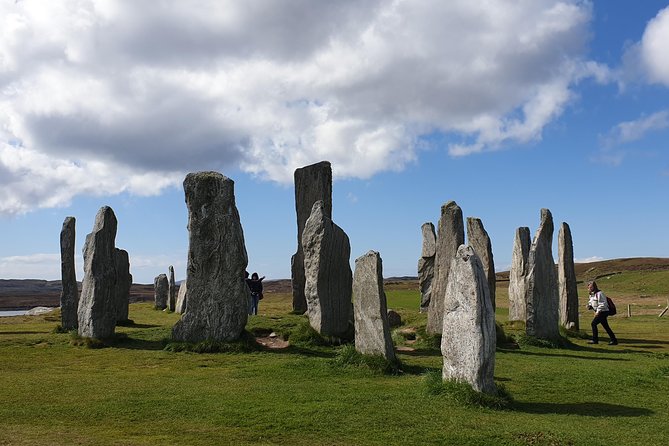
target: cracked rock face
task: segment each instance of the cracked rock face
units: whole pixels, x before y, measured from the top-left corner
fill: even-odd
[[[467,217],[467,235],[469,244],[477,254],[482,263],[485,275],[487,280],[490,293],[490,298],[494,308],[496,307],[495,294],[496,282],[494,261],[491,242],[490,238],[482,222],[479,218],[471,217]]]
[[[76,221],[74,217],[66,217],[64,221],[60,235],[61,259],[61,275],[62,291],[60,296],[61,316],[61,325],[63,329],[68,330],[78,329],[78,318],[77,314],[79,299],[78,285],[76,279],[75,258],[74,260],[75,248],[75,223]]]
[[[127,251],[117,248],[115,251],[116,256],[117,278],[115,293],[116,309],[116,322],[122,322],[127,321],[129,317],[129,304],[130,290],[132,283],[132,276],[130,272],[129,256]]]
[[[578,311],[579,311],[577,286],[575,269],[573,251],[573,245],[571,231],[569,225],[563,221],[560,227],[558,234],[558,277],[559,299],[559,307],[560,323],[564,326],[579,331],[579,324]]]
[[[421,257],[418,262],[418,272],[419,288],[421,293],[420,312],[427,312],[431,298],[434,275],[434,271],[436,248],[436,235],[434,226],[431,222],[423,223],[421,228],[423,240]]]
[[[496,339],[494,310],[489,295],[487,280],[480,260],[471,246],[461,245],[452,261],[447,289],[445,294],[443,326],[441,348],[443,359],[442,375],[444,380],[453,380],[467,382],[478,392],[495,393],[494,374]]]
[[[167,308],[168,294],[168,280],[166,274],[160,274],[154,278],[154,297],[155,307],[158,309],[163,310]]]
[[[509,279],[509,321],[526,321],[527,276],[529,255],[531,244],[530,232],[528,227],[519,227],[516,231],[515,235]]]

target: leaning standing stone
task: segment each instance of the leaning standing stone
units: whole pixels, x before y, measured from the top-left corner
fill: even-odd
[[[176,303],[175,312],[181,314],[185,312],[186,308],[186,297],[187,289],[186,280],[184,279],[180,284]]]
[[[114,334],[116,321],[116,307],[115,295],[117,274],[116,269],[115,239],[117,228],[117,220],[112,209],[106,205],[98,211],[92,232],[87,235],[83,251],[84,263],[84,276],[80,301],[78,308],[78,332],[80,336],[89,338],[102,339],[110,337]]]
[[[441,207],[441,216],[438,225],[438,233],[436,245],[435,267],[431,298],[428,310],[426,331],[431,334],[437,334],[442,332],[443,323],[444,299],[447,286],[451,262],[457,252],[458,247],[464,243],[464,227],[462,211],[454,201],[449,201]]]
[[[482,264],[487,280],[493,309],[496,308],[496,282],[494,261],[490,237],[484,227],[482,222],[479,218],[471,217],[467,217],[467,235],[469,244],[477,254]]]
[[[559,306],[560,322],[563,326],[578,331],[579,329],[578,306],[578,297],[575,268],[573,254],[573,245],[571,233],[569,225],[563,221],[560,227],[558,234],[558,272],[559,294]]]
[[[469,246],[461,245],[450,269],[448,283],[445,295],[443,329],[441,347],[443,358],[443,379],[468,382],[475,391],[493,394],[497,392],[494,380],[495,352],[496,346],[495,316],[491,301],[486,277],[480,260],[473,249]]]
[[[163,310],[167,308],[169,282],[165,274],[160,274],[154,278],[154,300],[156,309]]]
[[[354,312],[355,320],[355,347],[358,352],[369,355],[379,355],[391,361],[395,361],[395,356],[390,332],[386,298],[383,287],[382,266],[382,261],[378,252],[370,251],[356,260],[353,281]]]
[[[528,282],[526,308],[527,312],[526,329],[526,334],[542,339],[556,341],[560,338],[559,329],[559,315],[558,310],[559,304],[557,276],[552,250],[553,224],[552,215],[548,209],[541,209],[541,221],[530,250],[527,277]]]
[[[305,277],[304,254],[302,242],[303,233],[306,222],[310,215],[315,202],[321,200],[323,204],[323,210],[327,218],[331,218],[332,212],[332,172],[331,165],[327,160],[301,168],[296,169],[294,173],[295,193],[295,202],[297,217],[297,236],[298,242],[297,251],[291,258],[291,275],[293,298],[293,311],[300,314],[304,313],[307,309],[307,304],[305,296]]]
[[[434,226],[431,222],[423,223],[421,228],[422,232],[423,240],[421,257],[418,263],[418,278],[421,295],[420,312],[424,312],[428,311],[430,301],[431,297],[434,274],[434,268],[436,248],[436,236]]]
[[[184,181],[184,192],[189,215],[188,225],[189,233],[189,245],[187,271],[188,284],[187,299],[187,310],[173,328],[172,334],[175,341],[198,342],[206,340],[229,341],[239,338],[246,324],[250,295],[244,276],[248,261],[243,232],[235,200],[233,181],[217,172],[188,173]]]
[[[169,311],[175,311],[176,306],[177,290],[175,282],[174,268],[171,264],[168,269],[169,274],[168,279],[168,296],[167,307]]]
[[[125,322],[129,320],[129,308],[130,290],[132,283],[132,276],[130,273],[129,257],[127,251],[117,248],[115,251],[116,256],[117,278],[115,294],[116,296],[116,322]]]
[[[60,235],[61,259],[61,275],[62,291],[60,296],[61,316],[61,325],[64,330],[73,330],[78,328],[77,312],[79,299],[74,257],[75,247],[75,217],[66,217],[64,221]]]
[[[529,254],[531,243],[530,232],[528,227],[520,227],[516,230],[512,256],[512,263],[510,268],[509,283],[509,321],[526,321],[527,276]]]
[[[322,335],[340,337],[344,337],[348,330],[351,312],[352,275],[349,262],[350,254],[350,246],[348,235],[328,217],[323,201],[317,201],[314,205],[310,216],[305,225],[303,236],[304,259],[306,281],[305,290],[307,305],[307,312],[311,326]]]

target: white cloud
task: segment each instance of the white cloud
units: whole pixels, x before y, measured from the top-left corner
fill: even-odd
[[[644,32],[640,45],[641,58],[647,71],[648,76],[651,81],[663,84],[669,86],[669,46],[669,6],[659,12],[656,17],[649,22]]]
[[[0,2],[0,183],[2,190],[0,213],[22,213],[34,208],[65,205],[75,194],[113,194],[123,191],[153,193],[181,182],[184,172],[201,169],[226,171],[238,167],[273,181],[290,182],[294,168],[324,159],[332,161],[335,176],[367,178],[382,170],[399,170],[416,159],[422,135],[438,132],[462,136],[462,143],[451,145],[450,154],[460,156],[539,139],[544,127],[559,116],[574,96],[573,86],[587,76],[604,83],[611,79],[606,67],[583,59],[591,14],[589,3],[576,0],[528,0],[513,2],[344,0],[340,1],[202,1],[197,3],[88,0],[38,1]]]
[[[48,280],[59,280],[61,276],[60,265],[60,254],[38,253],[29,255],[2,257],[0,259],[0,277],[4,278],[23,279],[45,278]]]
[[[608,135],[602,138],[603,146],[610,147],[642,139],[646,134],[650,132],[664,129],[669,127],[669,110],[662,110],[647,116],[642,117],[636,120],[621,122],[612,128]]]
[[[575,264],[576,263],[588,263],[597,262],[605,260],[603,257],[597,256],[592,256],[590,257],[578,259],[574,259]]]

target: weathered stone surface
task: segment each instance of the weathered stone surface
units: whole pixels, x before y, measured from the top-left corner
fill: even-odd
[[[155,277],[154,282],[154,296],[155,308],[158,309],[163,310],[167,308],[169,282],[166,275],[162,273]]]
[[[181,314],[186,311],[187,291],[187,282],[184,278],[179,287],[177,299],[176,301],[175,312]]]
[[[516,230],[512,256],[512,263],[510,268],[509,283],[509,321],[526,321],[527,276],[528,267],[529,253],[531,245],[530,231],[528,227],[519,227]]]
[[[418,274],[419,286],[421,294],[420,311],[424,312],[428,311],[432,291],[432,287],[434,276],[434,270],[436,247],[436,236],[434,226],[431,222],[423,223],[421,228],[422,232],[423,240],[421,257],[418,262]]]
[[[248,261],[243,232],[235,202],[234,181],[216,172],[189,173],[184,180],[185,199],[189,213],[189,245],[187,271],[188,284],[187,297],[187,310],[173,328],[172,335],[176,341],[197,342],[205,340],[226,341],[238,339],[245,327],[250,296],[244,277]]]
[[[352,275],[349,262],[350,254],[350,243],[347,234],[329,218],[323,202],[319,200],[313,206],[311,215],[305,225],[302,240],[306,281],[305,286],[305,294],[307,302],[307,313],[311,326],[321,334],[329,336],[342,337],[346,335],[351,317],[352,304],[351,300],[352,288]]]
[[[444,299],[447,286],[451,262],[457,252],[458,247],[464,243],[464,227],[462,211],[454,201],[449,201],[441,207],[441,214],[438,226],[438,234],[436,242],[436,248],[434,274],[430,304],[429,303],[426,331],[431,334],[441,333],[443,324]]]
[[[127,251],[117,248],[115,251],[117,277],[115,291],[116,313],[116,322],[124,322],[129,320],[129,304],[130,290],[132,283],[132,276],[130,272],[129,256]]]
[[[467,217],[467,230],[468,244],[474,249],[482,264],[487,279],[490,298],[494,309],[496,306],[496,282],[494,261],[491,242],[490,238],[482,222],[479,218],[471,217]]]
[[[332,217],[332,172],[331,165],[327,160],[301,168],[296,169],[294,174],[295,192],[295,202],[297,217],[297,236],[298,244],[296,253],[291,257],[291,274],[293,294],[293,312],[304,313],[307,309],[307,304],[305,296],[305,286],[306,280],[305,276],[304,253],[302,244],[304,227],[311,213],[314,203],[319,200],[323,202],[323,210],[327,219]]]
[[[402,320],[400,314],[393,310],[388,310],[387,315],[388,323],[391,329],[392,328],[393,328],[401,326],[402,322]]]
[[[110,337],[114,334],[116,321],[116,304],[115,295],[117,274],[116,269],[115,239],[117,228],[117,220],[112,209],[105,205],[98,211],[92,232],[87,235],[83,251],[84,263],[84,276],[81,295],[78,310],[78,334],[83,337],[102,339]]]
[[[389,360],[394,361],[395,357],[389,324],[386,298],[383,287],[382,266],[382,261],[378,252],[370,251],[357,259],[355,263],[355,271],[353,277],[353,290],[355,325],[355,347],[358,352],[369,355],[380,355]]]
[[[486,277],[480,260],[472,247],[463,245],[458,250],[449,272],[449,278],[445,295],[441,349],[443,357],[443,368],[442,375],[444,380],[455,380],[469,383],[475,391],[493,394],[497,392],[494,380],[495,352],[496,348],[495,315],[491,301]]]
[[[177,288],[175,282],[174,268],[171,264],[168,268],[168,296],[167,307],[169,311],[175,311],[176,306],[177,292]]]
[[[530,251],[528,260],[526,312],[527,316],[526,325],[526,334],[542,339],[557,341],[559,337],[559,319],[558,308],[559,304],[557,276],[552,250],[553,224],[552,215],[548,209],[541,209],[541,223],[535,235]]]
[[[62,289],[60,297],[61,317],[61,325],[63,329],[68,330],[78,329],[78,319],[77,312],[79,300],[78,284],[77,286],[74,254],[75,250],[75,225],[76,221],[74,217],[66,217],[64,221],[60,235],[61,261],[61,269]]]
[[[559,307],[560,323],[564,326],[574,330],[579,330],[579,316],[578,312],[579,308],[577,286],[573,252],[573,245],[571,231],[569,225],[563,221],[560,227],[558,234],[558,274],[559,296]]]

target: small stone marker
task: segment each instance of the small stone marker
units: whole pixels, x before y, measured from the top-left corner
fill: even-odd
[[[478,218],[472,217],[467,217],[467,235],[469,244],[477,254],[482,264],[488,282],[488,286],[490,294],[490,298],[493,305],[493,309],[496,308],[496,284],[495,269],[491,241],[489,236],[483,225],[482,221]]]
[[[185,313],[186,308],[187,282],[185,278],[180,284],[176,303],[175,312],[179,314]]]
[[[76,279],[76,274],[74,254],[75,252],[75,217],[66,217],[64,221],[60,235],[61,261],[61,275],[62,291],[60,296],[61,318],[61,325],[64,330],[70,330],[77,329],[78,325],[78,319],[77,312],[79,300],[79,296],[78,285]]]
[[[559,307],[560,323],[567,328],[577,331],[579,330],[578,297],[577,285],[573,253],[573,245],[571,232],[569,224],[562,222],[558,234],[558,273],[559,295]]]
[[[132,285],[132,276],[130,272],[129,256],[127,251],[117,248],[115,251],[116,258],[117,278],[115,290],[116,312],[116,322],[125,322],[129,320],[129,307],[130,289]]]
[[[443,327],[441,346],[443,358],[443,368],[442,375],[444,380],[455,380],[469,383],[475,391],[496,394],[496,387],[494,381],[495,352],[496,346],[495,315],[489,295],[487,280],[481,263],[473,248],[463,245],[459,247],[450,269],[448,284],[445,296]]]
[[[322,335],[340,337],[345,336],[348,331],[352,308],[351,296],[352,292],[352,275],[349,262],[350,256],[350,244],[349,239],[345,232],[328,217],[324,203],[319,200],[313,206],[311,214],[305,225],[302,240],[306,281],[305,286],[305,292],[307,303],[307,313],[311,326]]]
[[[155,277],[154,282],[154,294],[155,308],[161,310],[167,309],[168,293],[169,283],[166,274],[162,273]]]
[[[187,273],[187,310],[172,329],[173,340],[187,342],[198,342],[206,340],[229,341],[238,339],[243,331],[247,321],[247,313],[250,294],[244,276],[248,261],[243,232],[235,201],[234,181],[216,172],[189,173],[184,180],[184,188],[186,203],[189,213],[188,227],[189,233],[189,243]]]
[[[174,267],[171,264],[168,268],[168,296],[167,307],[169,311],[175,311],[176,306],[177,292],[175,281]]]
[[[379,355],[391,361],[395,361],[395,355],[389,327],[386,297],[383,288],[382,261],[378,252],[370,251],[355,260],[355,271],[353,277],[353,293],[355,324],[355,347],[358,352],[368,355]]]
[[[117,228],[117,220],[112,209],[105,205],[98,212],[96,216],[93,231],[87,235],[83,251],[84,263],[84,276],[81,295],[78,310],[78,334],[83,337],[99,339],[109,338],[114,334],[116,322],[116,302],[115,295],[117,275],[116,268],[115,239]]]
[[[423,239],[421,257],[418,262],[418,274],[419,286],[421,294],[420,308],[420,312],[427,312],[428,310],[431,297],[434,274],[434,269],[436,249],[436,237],[434,225],[430,222],[425,222],[421,228]]]
[[[528,227],[520,227],[516,230],[512,256],[512,263],[510,268],[509,283],[509,321],[526,321],[527,276],[529,255],[531,244],[530,232]]]

